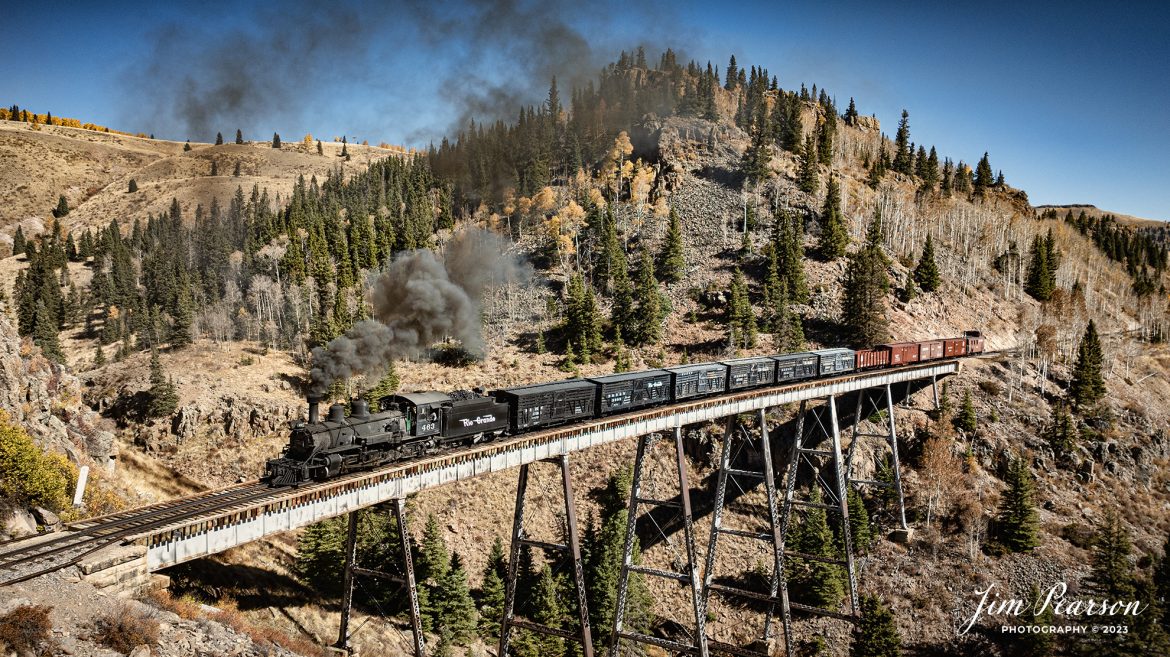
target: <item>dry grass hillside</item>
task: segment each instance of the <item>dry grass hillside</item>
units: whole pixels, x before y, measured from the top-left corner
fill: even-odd
[[[57,126],[40,126],[34,130],[29,123],[0,121],[0,158],[13,164],[0,173],[0,186],[5,202],[0,209],[0,232],[10,237],[18,224],[27,222],[25,234],[37,234],[48,224],[60,195],[64,195],[72,210],[62,223],[70,230],[107,225],[112,218],[131,220],[167,211],[176,198],[189,218],[198,203],[208,206],[215,197],[224,207],[239,186],[249,195],[254,185],[269,192],[269,198],[288,197],[299,175],[322,180],[332,171],[360,170],[379,158],[403,155],[401,150],[348,144],[349,162],[341,158],[342,143],[322,142],[324,156],[317,154],[315,140],[310,146],[294,138],[283,142],[281,150],[271,148],[269,140],[235,145],[230,136],[223,146],[193,142],[191,151],[183,151],[184,143]],[[137,182],[138,192],[128,193],[131,178]],[[218,165],[218,176],[210,176],[213,159]],[[238,162],[241,175],[232,175]]]
[[[1101,209],[1091,204],[1070,204],[1066,205],[1042,205],[1036,206],[1037,210],[1055,209],[1061,217],[1070,210],[1076,215],[1083,211],[1089,216],[1096,216],[1113,215],[1121,224],[1139,227],[1160,227],[1166,224],[1166,219],[1143,218]]]
[[[878,130],[843,127],[832,165],[843,188],[844,213],[854,248],[880,209],[895,287],[900,287],[928,235],[933,236],[944,283],[941,291],[890,304],[892,337],[909,341],[982,328],[992,349],[1023,347],[1021,358],[973,362],[951,386],[952,402],[972,392],[981,423],[976,436],[949,433],[946,477],[920,463],[917,432],[931,426],[925,394],[898,416],[906,451],[906,485],[911,517],[920,533],[908,546],[879,540],[864,563],[863,587],[887,595],[910,645],[954,653],[953,619],[977,582],[1000,581],[1018,588],[1058,572],[1076,581],[1084,573],[1087,553],[1079,539],[1124,490],[1135,492],[1126,512],[1140,554],[1153,554],[1170,526],[1170,501],[1166,481],[1170,357],[1164,348],[1113,337],[1105,341],[1114,425],[1078,446],[1073,465],[1058,463],[1042,436],[1051,422],[1051,403],[1069,379],[1069,364],[1088,319],[1095,317],[1105,333],[1133,329],[1152,315],[1165,318],[1165,300],[1137,300],[1125,271],[1064,222],[1039,222],[1024,198],[1010,189],[983,199],[919,197],[914,182],[891,173],[876,190],[868,186],[859,160],[877,148]],[[351,145],[352,161],[340,161],[340,144],[325,144],[326,157],[292,139],[278,152],[265,142],[183,149],[181,143],[0,123],[0,145],[46,176],[28,176],[3,195],[15,201],[0,218],[9,225],[33,216],[43,220],[62,192],[74,208],[65,222],[71,229],[165,212],[174,197],[187,209],[256,185],[286,197],[298,175],[322,177],[335,167],[357,168],[392,151]],[[119,436],[126,476],[147,500],[254,477],[285,440],[282,422],[304,412],[299,387],[305,367],[292,356],[246,343],[218,344],[202,338],[189,348],[160,356],[179,389],[179,409],[173,417],[144,423],[125,417]],[[641,136],[662,159],[651,188],[678,211],[686,238],[687,279],[667,290],[672,306],[662,345],[632,352],[634,368],[730,356],[721,311],[700,304],[703,291],[726,291],[737,263],[758,280],[768,235],[767,222],[749,236],[753,255],[739,259],[742,210],[758,196],[733,180],[748,135],[724,124],[713,147],[706,142],[714,131],[706,121],[666,119]],[[487,358],[466,367],[400,362],[397,367],[403,390],[487,388],[563,378],[562,355],[535,352],[535,330],[553,329],[561,321],[553,299],[565,274],[554,266],[526,286],[495,291],[485,303]],[[311,594],[289,577],[296,536],[285,536],[183,570],[214,598],[235,597],[246,616],[327,642],[336,628],[335,601],[305,602]],[[510,532],[515,475],[509,472],[425,492],[412,499],[413,529],[417,534],[427,513],[441,517],[448,544],[463,557],[476,585],[492,539]],[[1043,546],[1033,554],[994,558],[980,551],[1002,487],[1002,465],[1012,453],[1030,458],[1039,479]],[[93,369],[93,342],[62,335],[70,367],[83,373],[86,401],[112,416],[148,386],[146,353]],[[1068,290],[1079,282],[1084,302],[1043,306],[1023,293],[1018,272],[997,270],[992,264],[1014,244],[1021,250],[1051,229],[1063,257],[1056,284]],[[800,309],[811,345],[837,346],[843,262],[806,261],[811,300]],[[796,190],[796,156],[776,150],[763,191],[806,218],[806,251],[813,253],[822,198]],[[584,518],[596,508],[589,495],[617,465],[632,462],[632,442],[584,452],[574,458],[573,473]],[[537,537],[554,528],[558,513],[556,481],[542,471],[528,511]],[[617,220],[631,229],[633,245],[657,249],[666,232],[666,217],[620,207]],[[355,639],[362,651],[401,651],[405,641],[401,619],[389,623],[371,612],[371,623]],[[743,639],[753,614],[747,608],[719,607],[711,631],[720,638]],[[831,654],[843,655],[847,629],[833,621],[802,621],[801,632],[829,637]],[[655,588],[655,613],[685,622],[680,588]],[[746,572],[767,561],[767,554],[745,545],[720,564],[725,571]],[[646,563],[665,568],[677,553],[678,536],[652,547]],[[669,497],[670,469],[657,461],[649,497]],[[583,376],[612,372],[615,364],[610,353],[578,369]],[[8,257],[0,267],[0,282],[7,291],[24,259]],[[692,486],[705,485],[711,464],[701,459],[690,464]],[[762,335],[753,353],[774,352],[770,336]],[[999,654],[995,644],[976,644],[963,649]],[[520,247],[536,252],[540,239],[529,234]],[[698,526],[701,547],[710,524],[704,516]],[[927,505],[940,509],[934,522],[926,522]],[[70,270],[82,287],[84,265]],[[220,176],[208,176],[212,159],[218,162]],[[140,190],[126,192],[131,177]]]

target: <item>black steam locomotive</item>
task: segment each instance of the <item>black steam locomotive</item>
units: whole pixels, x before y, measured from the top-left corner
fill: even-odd
[[[319,399],[310,397],[308,422],[296,422],[281,456],[267,461],[265,478],[273,486],[294,485],[424,455],[450,445],[475,443],[549,427],[574,423],[648,407],[772,385],[836,376],[853,371],[901,367],[920,362],[983,353],[985,343],[979,331],[967,331],[962,337],[881,345],[858,351],[841,348],[771,356],[761,356],[525,386],[494,391],[418,392],[387,396],[378,400],[379,411],[371,413],[365,400],[353,400],[350,405],[331,404],[324,419],[319,419]]]

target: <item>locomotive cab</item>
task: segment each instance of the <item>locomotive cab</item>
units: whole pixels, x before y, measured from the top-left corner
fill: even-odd
[[[434,391],[395,394],[388,398],[390,404],[396,405],[403,414],[405,420],[407,435],[418,438],[432,436],[440,433],[442,426],[442,404],[450,402],[450,397],[446,394]]]

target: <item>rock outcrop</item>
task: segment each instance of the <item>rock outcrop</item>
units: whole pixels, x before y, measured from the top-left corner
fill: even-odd
[[[114,436],[99,415],[83,404],[80,381],[63,366],[44,357],[30,341],[19,336],[11,322],[5,317],[0,317],[0,408],[7,412],[11,420],[26,429],[43,448],[63,452],[76,464],[105,463],[114,452]]]

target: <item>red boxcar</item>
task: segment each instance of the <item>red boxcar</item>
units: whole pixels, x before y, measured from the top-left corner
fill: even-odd
[[[880,348],[889,350],[890,354],[890,359],[889,364],[892,366],[899,366],[920,361],[920,344],[915,342],[906,342],[904,343],[898,343],[879,345]]]
[[[890,351],[886,345],[880,345],[872,349],[858,350],[855,352],[856,356],[856,369],[865,369],[888,366],[890,363]]]
[[[942,358],[944,354],[944,348],[943,341],[939,340],[919,342],[920,352],[920,360],[924,361]]]
[[[952,338],[943,340],[944,346],[944,357],[954,357],[966,355],[966,337],[962,338]]]

